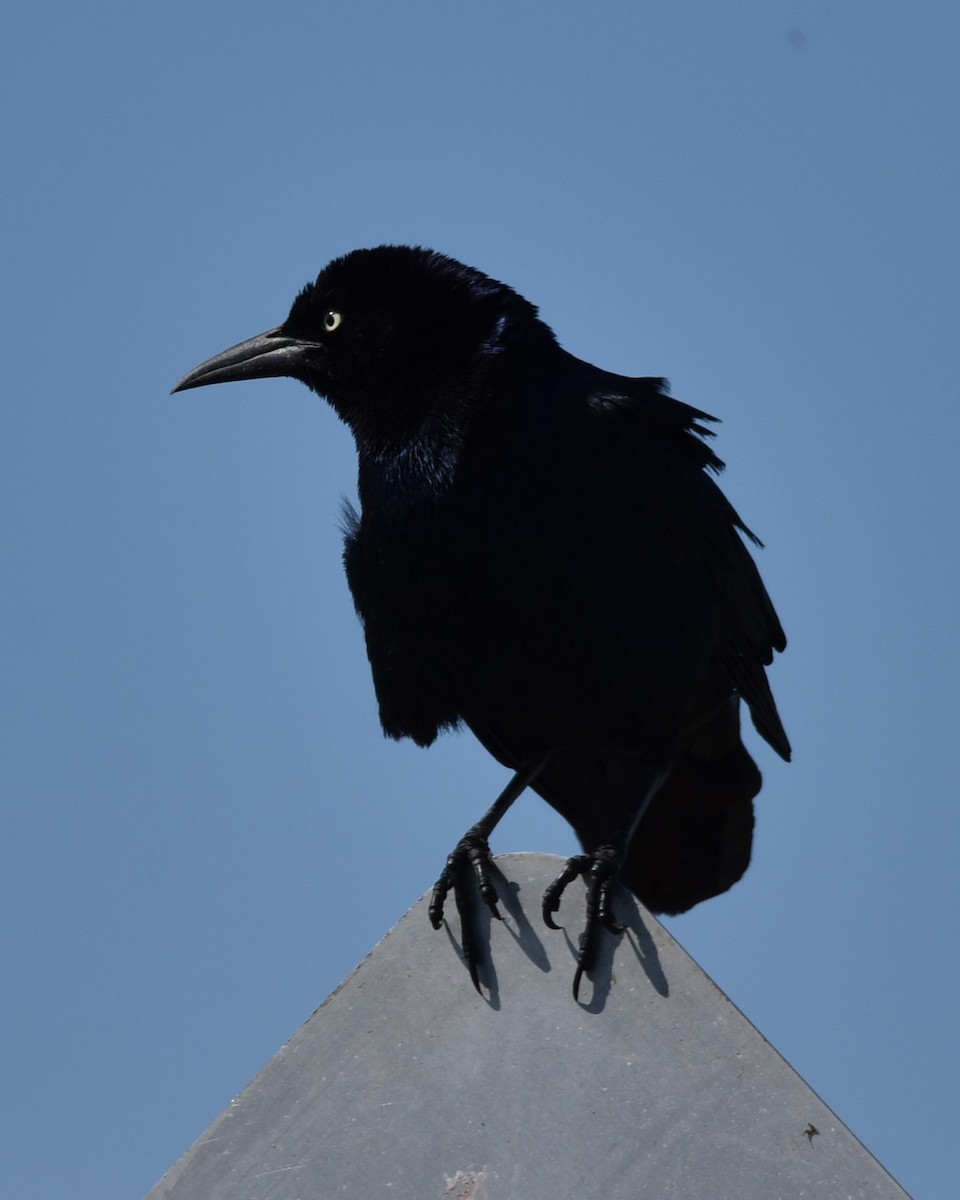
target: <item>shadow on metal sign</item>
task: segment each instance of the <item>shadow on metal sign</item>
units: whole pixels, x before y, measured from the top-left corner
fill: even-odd
[[[540,921],[540,896],[563,862],[542,854],[512,854],[496,859],[504,922],[481,922],[483,997],[474,991],[459,954],[458,929],[432,930],[423,897],[394,927],[150,1193],[147,1200],[312,1200],[344,1196],[398,1200],[769,1200],[776,1198],[910,1200],[901,1188],[647,911],[623,891],[616,912],[628,928],[622,938],[606,937],[603,957],[575,1003],[571,990],[583,905],[575,887],[566,893],[559,919],[570,922],[564,932],[549,931]]]

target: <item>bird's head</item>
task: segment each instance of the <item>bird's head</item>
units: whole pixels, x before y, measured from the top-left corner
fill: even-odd
[[[383,443],[414,434],[430,416],[456,407],[462,398],[477,394],[477,380],[512,345],[553,336],[538,319],[536,308],[507,286],[437,252],[401,245],[355,251],[333,261],[298,295],[284,324],[232,347],[197,367],[179,382],[174,391],[243,379],[286,376],[298,379],[329,401],[362,442]]]

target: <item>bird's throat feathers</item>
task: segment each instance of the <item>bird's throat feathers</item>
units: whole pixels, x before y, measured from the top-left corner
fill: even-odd
[[[528,380],[521,354],[509,348],[485,348],[464,364],[456,381],[444,374],[426,384],[421,380],[415,393],[410,394],[397,386],[383,385],[350,413],[340,412],[354,434],[359,460],[359,487],[361,504],[406,509],[437,501],[452,486],[462,454],[478,422],[486,424],[492,412],[512,409],[517,379]],[[551,332],[537,321],[552,354],[561,355]]]
[[[359,457],[358,489],[362,510],[400,517],[403,513],[435,504],[448,490],[454,478],[462,444],[461,439],[452,435],[445,437],[434,431],[437,436],[416,438],[375,450],[358,443]]]

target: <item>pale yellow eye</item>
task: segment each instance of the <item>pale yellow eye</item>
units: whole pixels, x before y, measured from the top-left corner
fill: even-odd
[[[336,330],[342,324],[343,316],[339,311],[330,310],[325,313],[323,320],[323,327],[326,332],[330,333]]]

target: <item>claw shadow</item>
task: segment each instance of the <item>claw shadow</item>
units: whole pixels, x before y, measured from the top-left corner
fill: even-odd
[[[465,940],[472,943],[481,997],[495,1010],[500,1010],[501,1003],[496,969],[491,950],[491,929],[496,918],[482,901],[471,879],[471,900],[467,914],[460,912],[461,934],[459,943],[448,921],[444,920],[444,926],[453,949],[469,973],[468,956],[464,949]],[[491,877],[496,887],[499,905],[510,920],[501,920],[502,928],[515,942],[535,967],[544,973],[551,971],[549,958],[543,943],[527,917],[520,899],[521,884],[508,879],[493,861],[490,866]],[[464,926],[464,921],[469,921],[469,933]]]
[[[549,958],[543,942],[527,917],[520,899],[521,887],[519,883],[507,880],[494,862],[494,870],[498,878],[498,889],[503,907],[512,919],[513,924],[504,922],[505,931],[525,954],[532,964],[543,973],[549,973],[551,969]]]
[[[616,913],[624,932],[618,935],[602,929],[594,964],[584,975],[593,988],[589,1002],[575,996],[576,1001],[585,1012],[601,1013],[606,1005],[614,979],[614,961],[621,941],[625,941],[635,953],[640,966],[654,990],[665,999],[669,994],[669,984],[661,964],[656,944],[644,921],[639,904],[630,891],[618,885],[616,897]],[[564,928],[564,938],[575,965],[578,957],[579,949]]]
[[[625,892],[631,909],[629,920],[623,921],[626,927],[625,936],[635,953],[640,965],[652,987],[664,999],[670,995],[669,983],[661,965],[656,944],[644,921],[638,903]]]
[[[634,952],[641,968],[655,991],[663,997],[669,996],[669,985],[661,964],[655,941],[645,922],[639,905],[632,893],[618,885],[616,896],[616,914],[625,931],[618,935],[602,930],[594,964],[584,975],[593,989],[589,1000],[575,999],[582,1009],[590,1013],[601,1013],[606,1005],[614,979],[614,961],[621,941],[626,942]],[[461,936],[459,942],[448,920],[444,920],[444,928],[453,949],[469,974],[469,963],[464,943],[472,944],[480,995],[492,1009],[499,1011],[502,1006],[497,973],[491,950],[491,930],[495,917],[482,901],[477,890],[465,912],[460,910]],[[542,940],[527,916],[521,901],[522,884],[508,879],[493,861],[491,871],[498,895],[498,902],[507,918],[501,922],[502,927],[537,969],[546,974],[552,970],[549,956]],[[572,961],[576,968],[579,948],[565,928],[560,927]],[[539,911],[540,899],[538,895],[536,905]]]
[[[498,978],[490,949],[490,926],[493,919],[492,914],[482,905],[482,910],[472,914],[473,931],[471,935],[465,935],[461,917],[461,932],[459,941],[448,919],[444,917],[443,926],[452,949],[470,976],[470,970],[468,959],[463,947],[465,936],[473,937],[477,985],[476,989],[482,1000],[497,1012],[501,1007]]]

